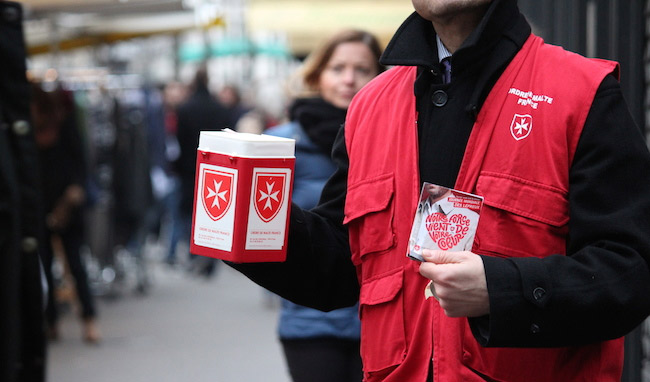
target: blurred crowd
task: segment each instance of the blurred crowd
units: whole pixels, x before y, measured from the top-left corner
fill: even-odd
[[[58,83],[31,81],[32,100],[31,109],[44,193],[44,267],[49,285],[47,319],[49,340],[58,340],[58,310],[78,305],[84,340],[91,344],[101,341],[95,298],[101,295],[115,295],[128,287],[145,294],[150,287],[146,244],[154,239],[165,252],[160,259],[170,266],[207,277],[212,276],[218,264],[215,260],[189,256],[187,250],[190,235],[196,153],[199,131],[227,128],[259,134],[275,122],[253,105],[245,103],[237,86],[229,84],[217,88],[211,87],[206,66],[200,66],[191,84],[174,81],[156,86],[91,87],[83,90],[70,90]]]
[[[296,72],[289,89],[275,89],[276,97],[267,105],[253,89],[242,89],[236,84],[211,82],[207,62],[197,66],[193,80],[151,84],[136,75],[92,72],[73,76],[39,76],[27,70],[21,27],[21,9],[18,3],[0,2],[0,52],[9,58],[0,61],[0,133],[0,165],[0,216],[4,216],[0,252],[4,255],[2,299],[11,313],[3,317],[0,381],[44,381],[48,342],[60,341],[64,331],[60,329],[62,315],[77,315],[82,340],[90,346],[103,342],[99,297],[120,298],[125,292],[146,295],[152,286],[151,274],[153,262],[196,277],[212,278],[219,268],[219,260],[189,254],[199,131],[229,129],[242,133],[285,135],[297,139],[296,200],[305,205],[313,204],[334,167],[329,157],[333,143],[354,94],[384,68],[377,63],[381,52],[377,38],[364,31],[346,31],[329,39],[307,59],[304,70]],[[293,381],[340,380],[361,381],[357,306],[327,314],[283,301],[279,336]],[[280,299],[268,292],[263,296],[274,304]]]
[[[216,274],[220,260],[189,254],[195,182],[196,155],[200,131],[226,129],[255,134],[267,133],[296,139],[296,163],[293,201],[307,208],[316,204],[320,190],[335,168],[329,156],[332,146],[353,96],[370,80],[384,69],[378,62],[382,50],[376,38],[365,31],[347,30],[334,35],[308,57],[303,66],[287,83],[286,113],[274,118],[262,106],[243,100],[241,89],[232,84],[212,86],[207,65],[199,65],[192,82],[173,81],[153,87],[125,81],[119,86],[72,86],[59,82],[31,81],[31,110],[44,194],[44,267],[49,287],[46,316],[48,340],[57,341],[61,335],[58,326],[59,311],[77,307],[83,338],[89,345],[101,342],[102,336],[95,299],[99,296],[117,296],[125,290],[146,294],[151,285],[149,268],[154,261],[195,276],[209,278]],[[355,382],[361,380],[361,371],[358,306],[326,313],[303,307],[283,300],[278,334],[292,379],[296,381],[335,380]],[[148,248],[152,240],[158,249],[153,257]],[[277,299],[269,292],[264,297],[271,302]]]
[[[61,339],[60,318],[64,313],[78,317],[82,340],[90,346],[104,342],[99,298],[134,293],[146,296],[153,285],[153,266],[169,268],[200,280],[218,276],[221,260],[190,254],[197,176],[197,150],[200,132],[223,129],[295,139],[295,166],[292,171],[292,230],[286,262],[226,263],[262,287],[279,310],[277,336],[292,382],[462,379],[467,380],[562,380],[575,375],[617,379],[623,369],[623,337],[647,317],[647,269],[649,241],[643,234],[643,208],[650,209],[649,182],[639,183],[632,175],[650,167],[650,159],[618,87],[618,63],[589,60],[550,46],[534,35],[515,0],[441,2],[412,0],[416,11],[404,22],[383,53],[377,37],[357,29],[339,31],[314,48],[282,89],[277,89],[266,101],[282,105],[279,113],[259,99],[260,89],[242,89],[238,82],[211,81],[211,58],[196,66],[192,81],[149,82],[146,75],[117,74],[83,77],[40,77],[27,71],[19,3],[0,0],[0,160],[0,299],[7,313],[0,316],[0,381],[44,381],[48,343]],[[412,263],[404,254],[412,219],[407,213],[421,181],[484,195],[483,238],[457,251],[428,244],[421,264]],[[500,202],[504,195],[490,194],[492,178],[517,186],[537,184],[509,205]],[[544,199],[566,219],[542,219],[519,208],[532,196]],[[542,90],[528,97],[571,101],[553,112],[538,109],[516,93],[524,86]],[[625,187],[627,206],[607,211],[613,185],[638,183],[638,187]],[[543,74],[562,60],[576,86]],[[529,139],[533,116],[556,127]],[[588,297],[577,287],[607,279],[607,288],[591,288]],[[490,230],[520,233],[501,238]],[[429,217],[449,215],[439,206]],[[572,143],[546,151],[557,140]],[[434,228],[423,228],[436,242]],[[540,165],[530,166],[531,152]],[[384,63],[398,66],[387,72]],[[479,141],[483,150],[470,150]]]

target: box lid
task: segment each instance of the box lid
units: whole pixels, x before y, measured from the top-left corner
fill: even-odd
[[[242,157],[294,157],[295,147],[295,139],[272,136],[263,134],[239,133],[228,129],[220,131],[200,131],[198,150],[212,152]]]

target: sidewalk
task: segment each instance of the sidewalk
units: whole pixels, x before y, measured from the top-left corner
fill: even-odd
[[[81,339],[81,327],[73,311],[63,315],[60,328],[61,338],[48,347],[48,382],[238,382],[258,381],[273,382],[290,382],[276,333],[278,306],[269,307],[262,289],[222,263],[213,279],[208,280],[153,262],[150,266],[152,286],[145,296],[129,293],[112,299],[98,298],[99,324],[103,339],[99,345],[87,345]]]

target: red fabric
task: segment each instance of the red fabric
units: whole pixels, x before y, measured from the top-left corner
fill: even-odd
[[[358,94],[349,110],[346,125],[346,141],[350,162],[345,218],[349,228],[352,256],[361,284],[362,355],[366,381],[425,381],[433,357],[434,381],[483,381],[482,374],[490,380],[514,382],[555,381],[619,381],[622,368],[622,340],[618,340],[575,348],[526,349],[483,348],[476,342],[465,319],[447,317],[434,299],[424,300],[424,289],[428,281],[418,274],[418,263],[406,257],[409,234],[418,200],[420,185],[418,166],[417,133],[413,84],[416,67],[396,67],[379,76]],[[455,188],[484,196],[485,200],[473,250],[479,254],[501,256],[544,256],[564,253],[568,219],[568,172],[579,137],[596,91],[604,76],[618,69],[615,63],[585,59],[544,43],[532,35],[496,84],[484,104],[471,134]],[[570,78],[547,75],[559,64],[576,74]]]

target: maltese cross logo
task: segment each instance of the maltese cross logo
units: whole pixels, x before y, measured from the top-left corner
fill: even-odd
[[[271,221],[278,213],[283,203],[286,174],[284,173],[256,173],[254,191],[255,189],[255,210],[262,221],[267,222]]]
[[[514,139],[518,141],[528,137],[532,129],[532,115],[525,115],[515,114],[512,121],[510,128],[510,132]]]
[[[202,202],[205,210],[212,220],[219,220],[224,216],[230,207],[233,181],[233,175],[231,174],[210,170],[204,169],[203,172]]]

